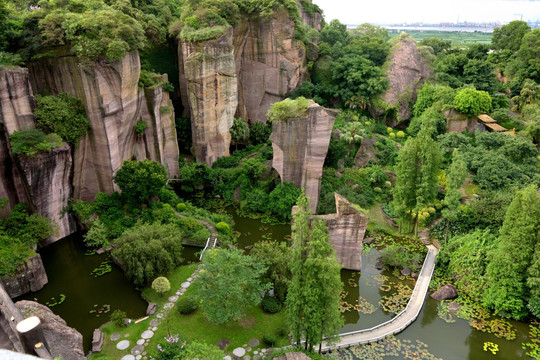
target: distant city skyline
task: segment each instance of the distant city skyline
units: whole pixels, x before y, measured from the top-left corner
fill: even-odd
[[[540,0],[454,0],[450,1],[430,0],[376,0],[372,1],[346,0],[311,0],[322,8],[327,22],[336,19],[345,24],[356,24],[367,23],[379,24],[430,23],[434,24],[443,23],[449,23],[454,24],[458,22],[492,23],[499,22],[504,24],[514,20],[535,21],[540,21]]]

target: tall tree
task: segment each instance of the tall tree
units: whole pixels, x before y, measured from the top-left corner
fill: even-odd
[[[531,30],[527,23],[524,21],[520,21],[516,20],[509,23],[500,27],[501,28],[496,27],[493,32],[492,39],[492,44],[496,49],[516,51],[519,50],[523,36]]]
[[[408,210],[417,213],[420,208],[431,204],[435,199],[437,192],[437,175],[440,169],[441,163],[441,157],[437,143],[433,140],[432,135],[435,130],[435,124],[427,118],[422,124],[421,129],[416,138],[410,138],[402,149],[398,154],[398,160],[395,168],[396,174],[396,183],[393,193],[394,199],[393,201],[394,207],[402,216]],[[418,216],[415,216],[415,234],[417,233],[418,223]]]
[[[307,257],[307,243],[310,231],[309,226],[309,218],[311,215],[309,208],[309,201],[305,194],[305,190],[303,190],[297,201],[297,208],[293,215],[292,234],[292,255],[290,265],[292,275],[292,279],[290,283],[286,300],[286,312],[287,322],[294,341],[299,343],[302,338],[305,326],[305,302],[303,290],[303,285],[307,277],[305,266],[305,262]]]
[[[457,208],[460,204],[461,193],[460,189],[466,179],[467,173],[467,168],[462,156],[456,148],[453,154],[452,163],[448,169],[447,178],[446,192],[444,200],[446,207],[442,212],[442,214],[446,221],[445,242],[446,243],[448,235],[449,225],[450,221],[457,219]]]
[[[306,261],[306,269],[309,275],[304,286],[306,290],[306,297],[309,301],[306,308],[306,344],[309,344],[310,350],[314,345],[319,344],[319,352],[321,351],[322,341],[325,337],[328,339],[334,339],[339,335],[338,330],[343,326],[344,322],[343,316],[339,310],[340,293],[343,288],[340,276],[341,265],[339,264],[334,250],[329,242],[328,228],[322,219],[317,219],[312,222],[312,230],[308,246],[308,253]]]
[[[527,303],[533,293],[538,295],[538,287],[530,288],[538,283],[538,259],[534,254],[539,243],[540,227],[540,198],[535,185],[530,185],[516,194],[506,213],[504,222],[500,232],[498,249],[493,253],[493,259],[488,266],[487,271],[490,286],[485,297],[485,303],[499,313],[517,319],[524,317],[527,313]],[[527,283],[528,276],[533,278]]]

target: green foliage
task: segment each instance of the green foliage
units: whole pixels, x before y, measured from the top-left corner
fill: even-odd
[[[117,171],[113,179],[115,183],[119,186],[125,199],[138,203],[148,202],[152,196],[158,196],[162,188],[166,185],[167,179],[167,172],[163,166],[157,162],[146,159],[141,161],[125,160],[121,168]]]
[[[540,82],[540,61],[537,60],[540,58],[540,29],[536,28],[528,33],[524,36],[519,50],[516,55],[517,62],[519,63],[521,73],[526,77],[535,80],[537,83]]]
[[[421,124],[428,122],[432,122],[435,126],[435,130],[432,135],[435,137],[442,134],[446,133],[446,120],[445,116],[440,113],[435,106],[432,106],[427,109],[423,111],[420,117],[414,117],[411,121],[407,131],[410,135],[415,136],[420,130]]]
[[[90,127],[90,123],[86,117],[84,105],[81,100],[64,93],[62,93],[56,96],[52,95],[45,96],[37,95],[36,98],[37,106],[35,110],[36,126],[46,133],[57,133],[62,139],[70,144],[77,144],[80,137],[85,136]]]
[[[293,118],[304,117],[307,113],[307,108],[311,102],[304,97],[299,97],[293,100],[291,99],[286,99],[282,101],[273,103],[267,113],[267,117],[269,122],[278,121],[286,121]]]
[[[171,286],[169,281],[166,277],[160,276],[153,280],[151,287],[152,289],[161,295],[170,290]]]
[[[252,123],[250,126],[250,133],[249,137],[252,144],[255,145],[266,143],[272,131],[272,127],[270,124],[258,123]]]
[[[260,278],[266,271],[266,266],[258,262],[252,256],[244,255],[242,250],[234,248],[227,249],[216,248],[208,251],[203,258],[202,268],[197,279],[198,289],[197,293],[203,313],[206,319],[213,324],[221,324],[242,318],[245,314],[247,307],[255,305],[261,301],[260,293],[268,288],[267,284],[260,283]]]
[[[275,334],[269,333],[270,334],[265,334],[263,337],[263,342],[269,346],[274,346],[277,341],[277,338]]]
[[[226,223],[224,222],[220,222],[216,224],[216,229],[220,232],[226,234],[230,234],[231,232],[230,226]]]
[[[217,160],[212,164],[212,168],[215,169],[221,168],[225,169],[232,168],[236,168],[240,163],[240,158],[235,156],[225,156],[227,157],[222,157]]]
[[[268,196],[267,210],[281,219],[286,219],[286,220],[291,218],[291,210],[295,203],[301,190],[297,188],[291,183],[285,182],[286,183],[279,184],[272,190]]]
[[[51,236],[58,234],[58,225],[51,219],[43,217],[37,214],[32,214],[27,203],[19,203],[14,206],[9,215],[0,225],[0,234],[4,233],[8,236],[16,238],[24,245],[33,249]]]
[[[399,269],[403,269],[407,267],[413,272],[418,272],[421,268],[421,259],[419,255],[411,252],[403,248],[398,244],[395,243],[388,246],[381,250],[381,260],[385,266],[394,267]]]
[[[492,36],[492,43],[495,49],[503,50],[518,51],[521,45],[524,35],[530,32],[530,28],[525,21],[520,21],[516,20],[502,26],[494,28]]]
[[[432,106],[436,103],[438,103],[442,106],[447,105],[451,105],[456,94],[455,90],[448,86],[437,84],[433,84],[426,82],[422,87],[418,93],[417,99],[414,105],[414,116],[417,117],[421,115],[424,111]]]
[[[97,220],[93,221],[91,226],[87,233],[83,236],[83,240],[86,246],[91,247],[103,247],[109,245],[109,234],[106,226],[102,223],[100,219],[95,219]]]
[[[175,123],[176,130],[177,134],[177,137],[180,149],[185,152],[189,152],[193,144],[192,140],[191,119],[185,116],[179,117],[181,118],[176,118]]]
[[[423,46],[427,46],[433,49],[435,55],[437,55],[442,52],[450,50],[452,46],[452,42],[449,40],[443,40],[439,38],[435,37],[429,37],[431,38],[427,38],[420,40],[419,45]]]
[[[284,302],[291,276],[289,264],[291,252],[289,245],[285,242],[278,243],[273,241],[265,241],[256,242],[249,254],[253,256],[259,261],[267,266],[267,272],[260,278],[264,282],[268,282],[272,284],[276,297],[282,302]]]
[[[279,300],[274,297],[268,295],[264,295],[266,296],[262,299],[261,305],[264,311],[268,313],[274,314],[279,312],[280,310],[281,312],[282,305]]]
[[[127,313],[121,310],[115,310],[111,313],[110,318],[110,319],[117,327],[121,327],[125,326],[124,320],[127,318]]]
[[[54,148],[63,145],[62,140],[59,135],[53,134],[46,135],[40,129],[29,129],[27,130],[15,131],[10,137],[11,148],[13,153],[25,155],[29,157],[33,157],[40,153],[48,152]]]
[[[196,189],[201,188],[209,181],[210,170],[205,164],[199,163],[190,163],[180,168],[180,178],[182,179],[181,186],[182,190],[188,192],[192,192]]]
[[[145,224],[138,222],[135,226],[123,232],[121,236],[114,242],[118,247],[112,251],[113,255],[119,258],[124,268],[126,276],[137,286],[143,285],[158,275],[167,273],[180,264],[182,260],[181,256],[182,248],[181,244],[182,240],[182,234],[176,226],[172,224],[163,224],[157,223],[149,224]]]
[[[142,119],[138,121],[135,126],[135,131],[138,137],[142,137],[144,134],[145,130],[148,126],[148,123]]]
[[[493,258],[487,268],[487,274],[490,286],[485,296],[485,303],[497,313],[517,319],[527,315],[527,302],[531,295],[531,288],[528,287],[527,282],[529,275],[527,271],[532,266],[535,250],[539,242],[538,236],[540,229],[540,197],[537,192],[537,187],[532,185],[518,192],[507,210],[504,222],[500,232],[499,243],[497,250],[493,252]],[[533,270],[533,279],[532,284],[537,282],[537,271]],[[538,293],[537,289],[533,289],[536,295]],[[535,263],[535,269],[539,266]]]
[[[180,297],[176,304],[176,309],[180,314],[187,315],[192,313],[196,311],[198,307],[198,305],[197,300],[195,296],[191,296],[188,295]]]
[[[26,260],[35,253],[25,244],[15,237],[8,236],[0,232],[0,275],[6,275],[8,276],[13,275]]]
[[[465,88],[458,92],[454,99],[454,106],[457,111],[461,113],[465,114],[469,116],[475,116],[480,114],[489,112],[491,109],[491,98],[488,93],[484,91],[480,91],[470,88]]]
[[[236,143],[243,142],[247,141],[250,136],[250,130],[248,124],[240,118],[234,118],[233,125],[229,131],[231,135],[231,139],[233,143]]]

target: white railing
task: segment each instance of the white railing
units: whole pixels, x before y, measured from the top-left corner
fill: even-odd
[[[211,238],[209,237],[207,240],[207,242],[204,248],[201,253],[199,260],[199,261],[202,260],[204,254],[207,249]]]

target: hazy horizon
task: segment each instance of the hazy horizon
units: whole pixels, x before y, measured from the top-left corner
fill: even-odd
[[[359,24],[368,22],[373,24],[430,23],[434,24],[463,22],[490,23],[499,22],[504,24],[514,20],[535,21],[540,21],[540,0],[455,0],[451,1],[423,0],[380,0],[367,2],[355,0],[311,0],[322,8],[327,22],[336,19],[345,24]]]

